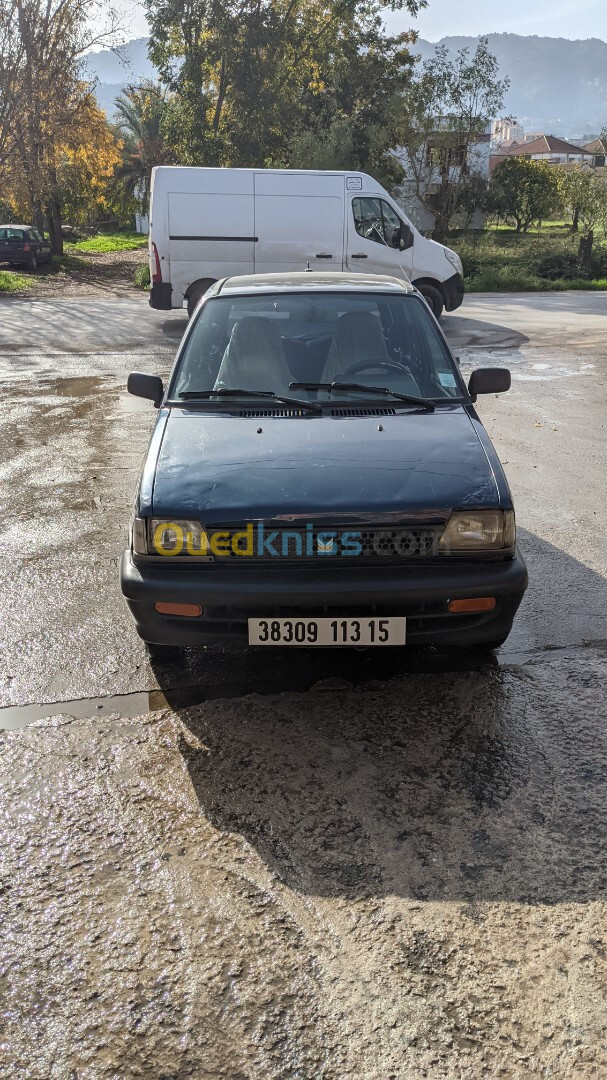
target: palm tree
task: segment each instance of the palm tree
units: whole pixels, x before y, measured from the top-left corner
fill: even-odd
[[[118,194],[125,200],[138,202],[142,214],[146,214],[149,206],[151,171],[155,166],[172,164],[173,156],[163,137],[162,120],[167,104],[167,92],[160,84],[147,80],[138,85],[129,85],[115,101],[117,127],[125,140],[123,161],[115,173],[115,186]]]

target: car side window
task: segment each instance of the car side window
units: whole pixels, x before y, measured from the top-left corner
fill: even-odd
[[[31,237],[35,240],[39,242],[43,242],[43,239],[39,232],[35,229],[31,229]]]
[[[385,245],[380,199],[374,198],[356,198],[351,201],[356,232],[364,238],[380,244]]]
[[[352,207],[356,232],[364,238],[389,247],[398,247],[401,225],[401,220],[391,206],[383,199],[367,197],[360,197],[352,199]]]
[[[389,204],[381,199],[381,205],[384,228],[384,234],[386,243],[391,247],[398,249],[401,232],[401,220],[397,214]]]

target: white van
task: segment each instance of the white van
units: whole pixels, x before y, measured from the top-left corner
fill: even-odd
[[[436,316],[461,306],[464,290],[461,261],[454,251],[422,236],[391,197],[372,177],[360,172],[344,172],[177,167],[163,166],[152,170],[149,247],[151,283],[150,306],[159,309],[181,308],[185,300],[190,315],[204,293],[215,280],[233,275],[310,270],[328,270],[388,274],[410,280],[424,294]]]

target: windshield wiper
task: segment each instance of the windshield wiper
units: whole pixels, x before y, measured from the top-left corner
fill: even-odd
[[[306,409],[319,413],[323,412],[322,406],[317,402],[280,395],[272,391],[243,389],[239,388],[220,388],[212,390],[186,391],[179,394],[179,398],[185,400],[209,400],[215,397],[241,397],[268,398],[293,407]]]
[[[289,384],[291,389],[324,390],[331,392],[338,391],[368,392],[391,396],[406,403],[421,406],[430,411],[435,411],[435,404],[432,400],[399,393],[386,387],[369,386],[359,383],[343,383],[339,382],[325,383],[294,382]]]

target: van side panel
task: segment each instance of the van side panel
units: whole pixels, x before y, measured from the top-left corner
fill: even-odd
[[[228,276],[254,273],[254,251],[256,243],[252,172],[211,169],[199,169],[195,178],[198,190],[175,190],[176,182],[168,193],[168,212],[171,280],[173,285],[173,306],[180,306],[188,286],[202,278],[215,280]],[[181,179],[178,170],[175,180]]]
[[[255,176],[255,227],[258,241],[255,247],[255,273],[303,271],[308,264],[312,270],[338,271],[343,269],[343,176],[314,174],[258,172]]]

